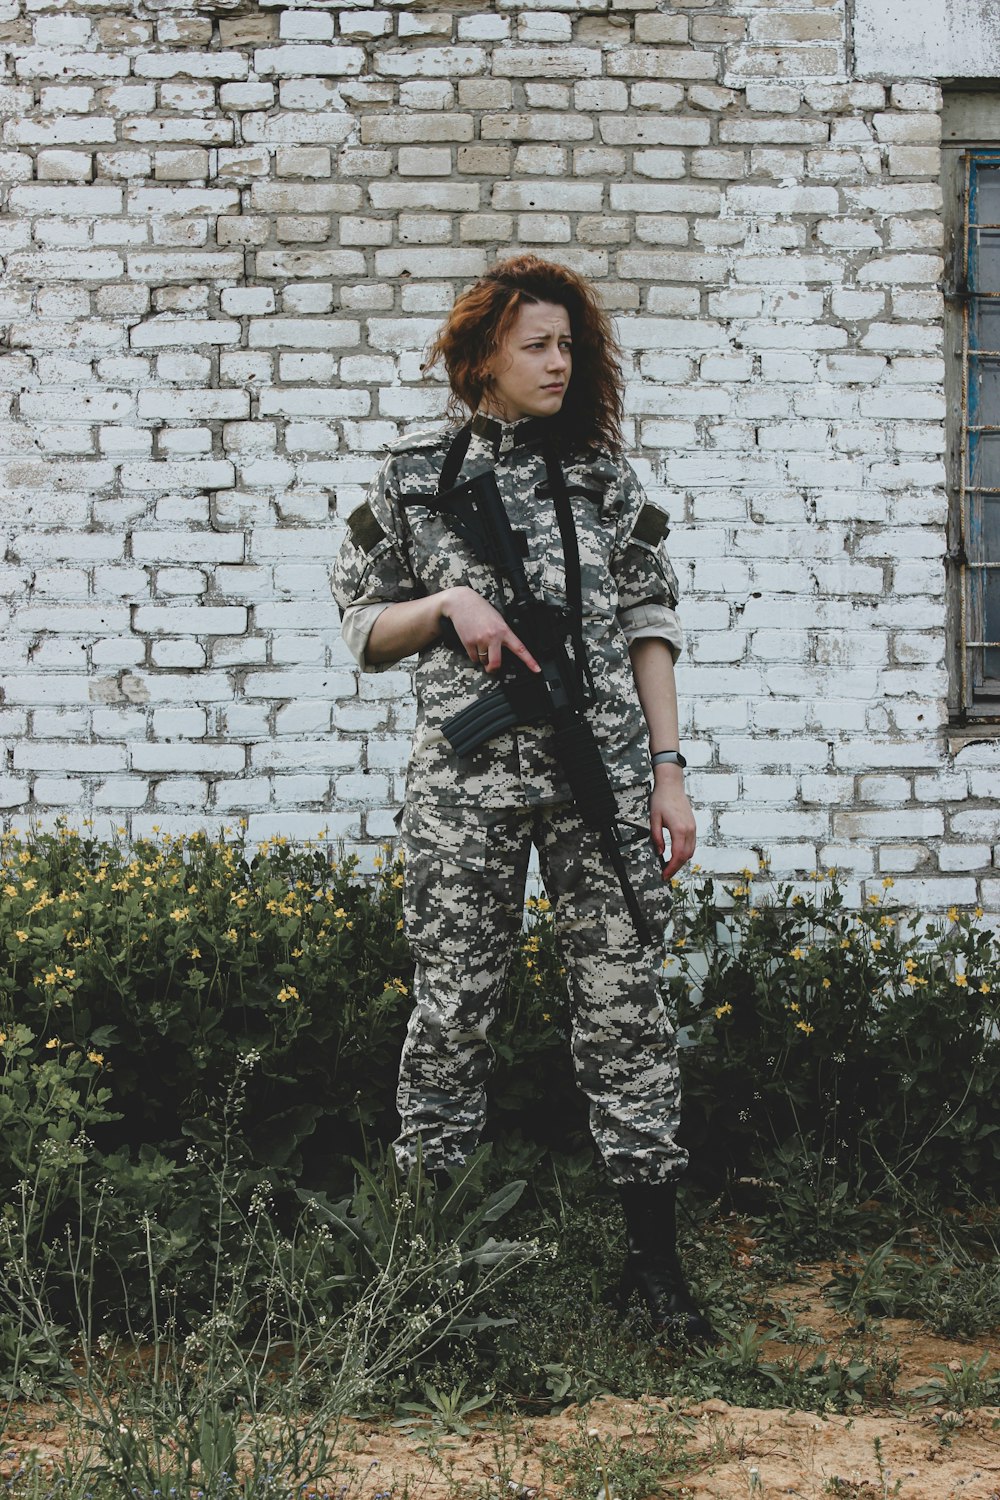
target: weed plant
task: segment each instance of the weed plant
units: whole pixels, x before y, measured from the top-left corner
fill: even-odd
[[[258,1190],[245,1202],[239,1160],[226,1122],[239,1119],[240,1078],[227,1094],[221,1155],[200,1160],[213,1194],[210,1295],[197,1320],[179,1313],[182,1298],[163,1238],[147,1216],[135,1237],[146,1282],[145,1296],[135,1300],[123,1279],[123,1337],[111,1337],[94,1309],[92,1269],[102,1250],[104,1227],[100,1211],[67,1235],[66,1258],[75,1319],[72,1366],[66,1348],[64,1312],[53,1316],[51,1259],[39,1262],[30,1218],[32,1195],[23,1195],[20,1237],[6,1225],[4,1302],[22,1340],[39,1342],[63,1380],[56,1400],[78,1438],[69,1465],[75,1486],[82,1474],[124,1497],[174,1496],[218,1500],[279,1500],[331,1481],[338,1462],[334,1450],[340,1420],[382,1400],[439,1348],[484,1327],[482,1308],[517,1264],[537,1253],[534,1246],[495,1237],[494,1226],[515,1203],[523,1183],[486,1196],[475,1181],[479,1162],[456,1174],[449,1189],[430,1199],[420,1167],[403,1179],[391,1155],[376,1169],[363,1169],[353,1198],[335,1206],[308,1200],[290,1233],[279,1232],[265,1195]],[[27,1385],[16,1355],[10,1393]]]

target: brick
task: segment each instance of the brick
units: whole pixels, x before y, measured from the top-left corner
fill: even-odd
[[[78,215],[114,215],[122,212],[123,194],[120,188],[94,187],[53,187],[29,185],[18,185],[9,190],[8,203],[11,212],[44,215],[59,213]]]
[[[201,605],[194,608],[147,606],[136,606],[133,618],[133,629],[144,634],[167,635],[232,635],[245,633],[247,627],[247,609],[234,606],[211,606]]]
[[[361,119],[361,141],[366,144],[399,144],[418,143],[422,145],[440,141],[471,142],[474,137],[474,120],[472,115],[451,113],[445,116],[438,114],[411,113],[370,115]]]
[[[479,126],[482,140],[508,140],[514,142],[544,140],[568,141],[592,139],[594,133],[593,122],[584,115],[555,113],[549,114],[522,114],[484,115]]]
[[[127,76],[129,72],[129,58],[93,52],[73,53],[58,51],[30,50],[20,54],[14,61],[16,77],[25,79],[70,78],[76,79],[85,78],[104,79]]]
[[[403,51],[382,51],[376,54],[374,61],[375,72],[389,77],[406,78],[416,77],[459,78],[482,75],[486,70],[487,55],[482,48],[474,46],[443,46]]]
[[[238,52],[200,51],[194,52],[184,52],[174,51],[141,55],[134,59],[134,72],[137,77],[168,79],[180,76],[237,81],[246,79],[248,71],[248,60]]]
[[[243,270],[243,256],[233,252],[193,252],[181,251],[175,253],[167,252],[132,254],[128,256],[128,274],[134,280],[155,282],[178,281],[187,283],[193,280],[239,279]]]
[[[242,331],[239,323],[211,318],[200,320],[193,318],[176,318],[164,315],[134,326],[129,336],[132,347],[138,350],[153,350],[157,348],[182,348],[192,344],[238,344]]]
[[[460,146],[457,152],[457,168],[460,173],[483,176],[505,176],[511,171],[511,157],[509,147]]]
[[[599,128],[602,141],[610,145],[707,145],[711,138],[711,125],[708,120],[687,116],[661,118],[625,117],[606,115],[599,118]]]
[[[425,209],[458,211],[479,209],[481,196],[476,184],[444,183],[437,181],[421,182],[414,180],[406,182],[372,182],[368,188],[373,209]]]

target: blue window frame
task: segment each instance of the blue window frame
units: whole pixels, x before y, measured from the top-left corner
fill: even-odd
[[[962,707],[1000,712],[1000,148],[966,153],[964,245],[965,292],[963,318],[963,411],[960,483],[960,610]]]

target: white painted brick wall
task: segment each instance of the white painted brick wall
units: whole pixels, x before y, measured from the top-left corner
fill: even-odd
[[[997,740],[948,753],[945,743],[943,389],[939,156],[941,92],[934,83],[847,79],[844,4],[615,0],[451,0],[436,11],[401,0],[275,0],[255,11],[114,0],[78,16],[54,0],[4,8],[0,108],[1,253],[0,518],[4,535],[0,804],[9,823],[91,813],[99,831],[211,826],[247,813],[251,835],[334,836],[365,848],[391,836],[413,714],[406,671],[359,677],[339,638],[328,567],[386,441],[441,414],[444,390],[420,382],[420,355],[458,288],[518,245],[564,260],[599,281],[625,348],[630,431],[641,476],[670,514],[689,642],[678,676],[704,868],[729,873],[766,847],[782,874],[837,862],[858,884],[898,872],[895,894],[923,906],[998,902]]]

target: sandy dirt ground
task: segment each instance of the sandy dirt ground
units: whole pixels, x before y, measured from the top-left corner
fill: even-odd
[[[870,1331],[874,1350],[900,1362],[891,1404],[826,1415],[781,1408],[743,1408],[714,1398],[686,1406],[655,1398],[640,1402],[605,1398],[544,1417],[514,1417],[499,1425],[486,1419],[464,1437],[420,1424],[407,1429],[391,1423],[353,1422],[345,1424],[338,1453],[339,1469],[319,1490],[336,1500],[558,1500],[569,1492],[569,1481],[558,1477],[558,1459],[576,1452],[574,1492],[594,1500],[616,1500],[614,1457],[619,1443],[649,1451],[670,1431],[684,1436],[688,1459],[649,1488],[647,1496],[685,1500],[824,1500],[835,1496],[865,1500],[1000,1500],[1000,1407],[957,1412],[906,1396],[951,1362],[969,1362],[991,1349],[988,1370],[1000,1369],[1000,1337],[977,1344],[939,1339],[905,1320],[882,1320]],[[803,1358],[812,1359],[825,1348],[842,1358],[846,1336],[856,1348],[859,1336],[818,1295],[825,1272],[819,1267],[812,1276],[771,1292],[771,1300],[823,1340],[803,1347]],[[69,1438],[54,1406],[13,1409],[0,1448],[0,1472],[10,1473],[33,1452],[44,1467],[58,1464]],[[764,1357],[788,1357],[789,1344],[765,1345]]]

